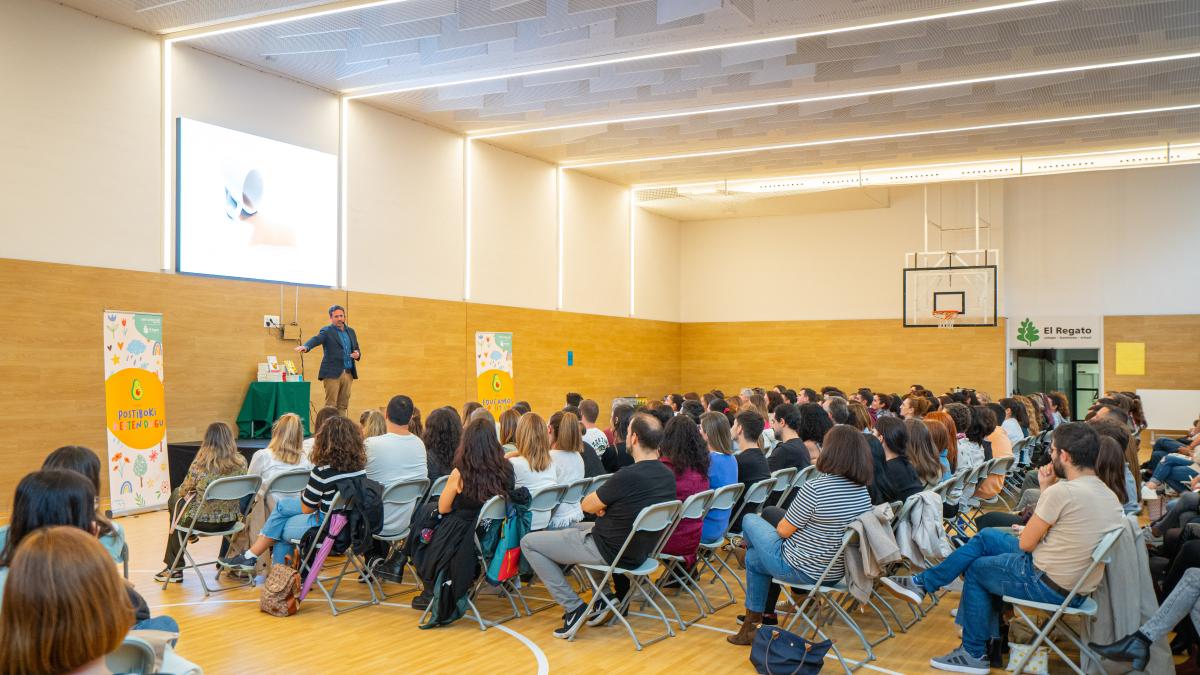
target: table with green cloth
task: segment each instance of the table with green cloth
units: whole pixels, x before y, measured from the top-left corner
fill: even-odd
[[[309,420],[310,382],[300,381],[296,382],[251,382],[237,419],[239,438],[270,438],[272,425],[278,418],[287,413],[294,413],[300,416],[305,437],[309,435]]]

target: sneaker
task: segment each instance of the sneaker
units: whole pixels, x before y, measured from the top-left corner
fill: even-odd
[[[949,654],[931,659],[929,664],[934,668],[939,670],[977,675],[988,675],[990,671],[990,661],[985,657],[973,657],[960,646]]]
[[[566,639],[569,638],[584,618],[585,612],[587,608],[587,604],[582,604],[574,610],[564,613],[563,618],[563,626],[553,631],[554,638]]]
[[[611,611],[605,603],[598,603],[594,609],[592,614],[587,618],[587,626],[598,626],[604,624],[611,616]],[[614,592],[606,591],[604,595],[616,604],[620,605],[620,600]],[[628,607],[626,606],[622,611],[622,616],[628,616]]]
[[[252,558],[247,556],[243,553],[231,558],[219,558],[218,564],[227,569],[255,570],[257,562],[257,558]]]
[[[919,605],[924,601],[926,593],[924,589],[917,584],[914,577],[908,576],[890,576],[880,578],[884,588],[892,594],[911,603]]]
[[[768,626],[778,626],[778,614],[768,614],[764,613],[762,617],[761,625]],[[736,615],[736,622],[739,626],[743,624],[745,619],[745,614]]]
[[[183,579],[182,570],[171,571],[165,568],[153,577],[155,581],[161,583],[169,581],[172,583],[182,583]]]
[[[411,602],[411,608],[417,610],[423,611],[429,607],[432,601],[432,596],[423,593],[413,598]]]

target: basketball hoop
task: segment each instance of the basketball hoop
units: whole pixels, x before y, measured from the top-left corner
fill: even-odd
[[[957,310],[935,310],[931,313],[938,319],[937,324],[938,328],[953,329],[954,327],[955,319],[961,312]]]

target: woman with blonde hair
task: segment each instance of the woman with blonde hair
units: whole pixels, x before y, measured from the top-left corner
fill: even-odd
[[[582,427],[577,416],[571,412],[560,411],[553,414],[549,420],[548,429],[551,445],[550,449],[580,455],[584,468],[584,477],[593,477],[605,473],[602,462],[594,452],[584,452],[585,445],[582,439]]]
[[[221,478],[246,475],[247,463],[237,448],[231,426],[222,422],[214,422],[207,427],[199,450],[190,465],[185,479],[168,499],[169,521],[189,526],[195,517],[195,531],[225,531],[242,517],[239,500],[214,500],[200,504],[209,483]],[[181,547],[180,539],[175,532],[169,532],[164,559],[166,567],[154,577],[159,582],[182,583],[182,569],[172,569]],[[227,546],[227,540],[222,539],[222,547]]]
[[[513,434],[514,446],[505,455],[513,465],[516,487],[525,487],[531,494],[559,484],[557,472],[550,454],[550,445],[547,426],[540,417],[532,413],[522,416],[515,411],[510,410],[501,415],[501,425],[503,434],[505,416],[511,413],[516,416],[517,424]],[[551,512],[534,514],[531,526],[532,530],[545,529],[551,520]]]
[[[423,435],[423,428],[424,430],[420,409],[415,406],[414,405],[408,426],[409,432],[418,438]]]
[[[874,425],[873,421],[866,406],[859,402],[850,402],[848,406],[851,414],[850,425],[865,433],[869,433]]]
[[[259,475],[262,479],[259,495],[261,501],[250,515],[245,537],[239,536],[234,538],[242,543],[242,548],[253,540],[263,525],[274,504],[274,498],[266,493],[266,489],[274,478],[283,473],[299,470],[311,470],[312,465],[302,448],[303,438],[302,419],[294,413],[287,413],[278,418],[272,428],[272,436],[267,448],[256,451],[251,460],[247,473],[253,475]]]
[[[1041,431],[1041,425],[1038,418],[1039,417],[1037,409],[1030,398],[1023,395],[1015,394],[1012,398],[1022,405],[1026,412],[1026,420],[1029,431],[1029,435],[1038,435]]]
[[[362,429],[362,433],[364,439],[383,435],[387,433],[386,418],[381,411],[373,409],[362,412],[359,423]]]
[[[71,526],[55,526],[36,530],[26,536],[13,558],[0,612],[0,672],[24,675],[55,675],[61,673],[108,673],[104,657],[117,649],[134,623],[134,611],[123,582],[103,547],[94,536]]]
[[[502,412],[498,420],[499,434],[499,441],[506,454],[510,455],[517,450],[516,439],[517,430],[522,416],[520,412],[511,408]]]

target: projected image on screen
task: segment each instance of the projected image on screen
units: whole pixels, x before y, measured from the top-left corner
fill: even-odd
[[[326,286],[335,286],[337,273],[337,156],[187,119],[178,119],[177,267],[180,272]]]

